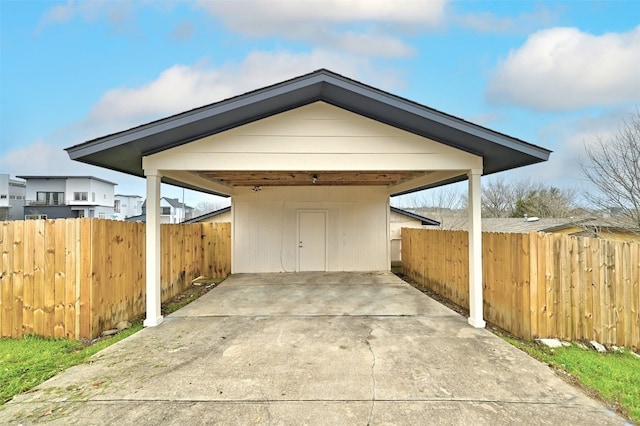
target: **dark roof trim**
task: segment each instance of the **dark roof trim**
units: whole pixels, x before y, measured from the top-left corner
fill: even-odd
[[[390,211],[421,221],[422,226],[423,225],[436,226],[440,226],[441,223],[439,222],[425,217],[396,207],[390,207]]]
[[[317,101],[322,101],[383,123],[483,157],[485,175],[547,160],[551,151],[436,110],[345,77],[322,68],[312,73],[215,103],[165,118],[127,130],[88,141],[66,149],[71,159],[142,177],[142,157],[177,146]],[[164,178],[164,182],[180,186],[186,186],[180,182]],[[465,175],[449,181],[465,180]],[[440,182],[416,190],[444,184]]]
[[[26,180],[33,179],[43,180],[56,179],[64,180],[71,179],[90,179],[106,183],[108,184],[117,185],[116,183],[92,176],[46,176],[48,175],[41,176],[37,176],[31,175],[29,176],[15,176],[18,178]]]
[[[211,212],[201,215],[184,221],[182,223],[188,224],[192,223],[196,223],[222,214],[227,213],[231,211],[231,207],[229,206],[224,208]]]

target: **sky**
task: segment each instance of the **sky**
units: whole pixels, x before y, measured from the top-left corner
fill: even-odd
[[[578,166],[586,144],[613,137],[626,117],[640,109],[640,1],[555,1],[267,0],[155,1],[145,0],[89,1],[0,0],[0,173],[18,175],[90,175],[117,182],[116,193],[145,195],[145,180],[70,160],[64,148],[269,85],[323,68],[553,151],[548,162],[494,175],[484,179],[529,180],[563,188],[588,188]],[[192,207],[201,202],[225,205],[224,199],[164,185],[161,195],[182,198]]]

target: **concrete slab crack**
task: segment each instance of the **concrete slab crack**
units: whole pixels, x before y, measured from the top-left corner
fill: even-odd
[[[370,410],[367,423],[367,426],[371,425],[371,422],[374,410],[376,395],[376,384],[375,375],[376,357],[372,347],[371,343],[367,337],[364,341],[365,342],[370,352],[372,357],[371,376],[371,403]],[[368,335],[370,337],[374,329],[370,329]]]

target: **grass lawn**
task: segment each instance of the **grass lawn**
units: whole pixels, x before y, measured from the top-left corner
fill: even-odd
[[[502,335],[505,340],[536,358],[563,372],[568,373],[571,382],[581,386],[590,394],[600,398],[607,403],[615,407],[633,421],[640,424],[640,359],[626,350],[615,353],[601,353],[575,345],[552,349],[537,343],[521,341]]]
[[[88,346],[79,341],[58,339],[48,339],[35,336],[27,336],[22,339],[0,339],[0,404],[4,404],[15,395],[27,391],[60,372],[70,367],[87,361],[89,357],[108,346],[138,331],[143,327],[140,323],[128,329],[121,332],[114,336],[101,340],[94,344]]]
[[[4,404],[14,396],[30,389],[69,367],[85,362],[94,354],[108,346],[133,334],[143,328],[141,322],[128,329],[122,331],[111,337],[103,339],[89,346],[78,341],[58,339],[48,339],[35,336],[27,336],[22,339],[0,339],[0,405]],[[199,280],[198,284],[191,287],[162,305],[162,314],[167,315],[179,309],[203,295],[220,283],[224,279]]]

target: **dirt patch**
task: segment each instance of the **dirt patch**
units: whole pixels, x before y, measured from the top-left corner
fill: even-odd
[[[174,312],[183,307],[207,293],[223,281],[222,277],[218,279],[202,278],[195,279],[191,287],[188,288],[180,294],[161,304],[161,313],[163,316]]]

